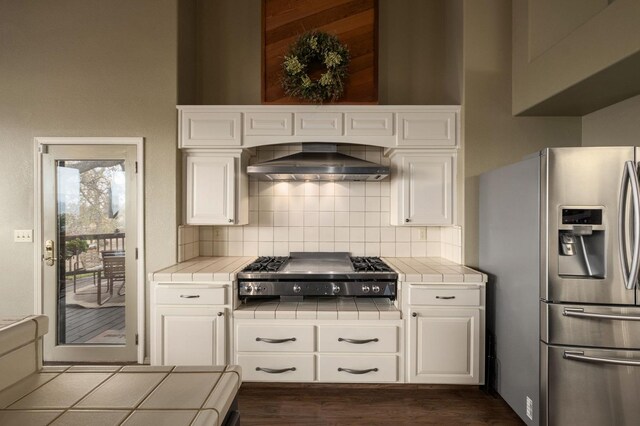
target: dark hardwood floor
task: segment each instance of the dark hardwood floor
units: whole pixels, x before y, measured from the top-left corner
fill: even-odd
[[[433,386],[423,385],[350,385],[328,384],[269,384],[243,383],[239,393],[239,407],[242,425],[308,425],[484,425],[524,425],[522,421],[500,397],[490,395],[476,387]]]

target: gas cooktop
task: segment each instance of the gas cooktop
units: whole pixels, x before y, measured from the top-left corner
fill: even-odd
[[[260,257],[237,274],[239,285],[239,294],[241,298],[274,296],[287,297],[314,296],[376,296],[395,297],[397,280],[397,273],[378,257],[353,257],[347,252],[333,253],[295,252],[286,257]]]

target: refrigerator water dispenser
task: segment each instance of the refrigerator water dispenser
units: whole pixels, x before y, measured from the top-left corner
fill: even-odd
[[[561,277],[601,279],[605,277],[605,230],[602,224],[603,208],[561,208],[561,219],[558,231],[558,241],[559,245],[558,256],[558,272]]]

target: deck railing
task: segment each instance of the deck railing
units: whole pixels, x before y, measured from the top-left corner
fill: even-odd
[[[108,251],[125,251],[125,233],[105,233],[101,234],[67,235],[65,239],[68,241],[79,239],[88,242],[88,250],[84,252],[74,255],[67,259],[66,269],[67,273],[74,273],[74,271],[91,268],[101,264],[101,252]]]

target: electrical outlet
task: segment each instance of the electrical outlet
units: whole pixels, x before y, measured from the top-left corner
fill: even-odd
[[[219,238],[221,235],[221,233],[220,228],[216,227],[214,227],[213,233],[215,238]]]
[[[528,396],[526,398],[526,414],[529,419],[533,420],[533,403],[532,399]]]
[[[14,242],[25,242],[25,243],[34,241],[33,240],[32,231],[31,229],[27,230],[14,230]]]
[[[426,228],[421,228],[419,231],[419,237],[420,241],[426,241],[427,239],[427,232]]]

